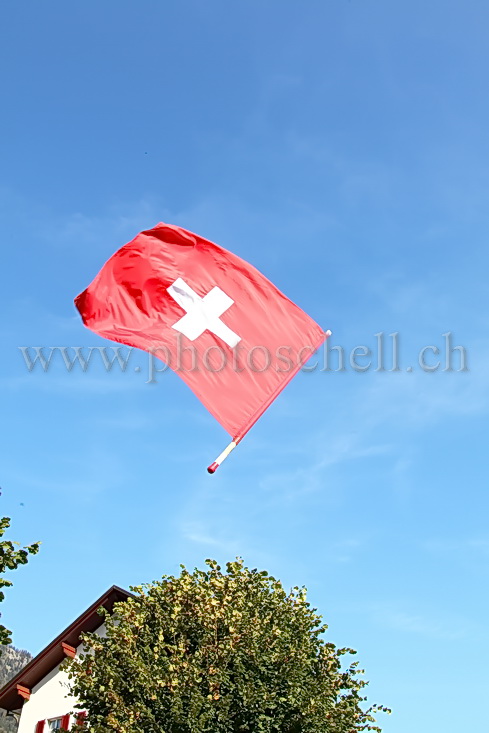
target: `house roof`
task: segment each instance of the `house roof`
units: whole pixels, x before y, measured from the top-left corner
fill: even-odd
[[[110,612],[116,602],[125,601],[132,594],[115,585],[110,588],[33,659],[12,679],[0,690],[0,707],[8,711],[18,710],[23,705],[23,699],[29,699],[30,691],[53,669],[67,656],[73,657],[80,642],[81,633],[94,631],[101,625],[102,621],[97,611],[101,606]]]

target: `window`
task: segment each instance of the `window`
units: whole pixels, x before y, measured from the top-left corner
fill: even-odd
[[[70,727],[70,713],[62,716],[45,720],[39,721],[36,726],[36,733],[48,733],[51,731],[57,731],[61,730],[68,731]]]

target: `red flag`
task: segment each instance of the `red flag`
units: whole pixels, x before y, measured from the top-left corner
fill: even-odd
[[[251,265],[225,249],[180,227],[160,223],[152,229],[139,234],[110,258],[88,288],[74,300],[86,326],[102,336],[153,353],[177,372],[237,443],[246,433],[327,336],[313,320],[279,291],[272,283]]]

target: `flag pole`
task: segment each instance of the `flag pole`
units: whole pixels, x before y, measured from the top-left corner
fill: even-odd
[[[210,474],[214,474],[217,469],[221,464],[234,449],[240,441],[244,435],[252,426],[264,411],[271,403],[277,395],[297,372],[303,364],[299,364],[296,369],[292,372],[287,381],[279,387],[264,404],[259,413],[255,414],[254,418],[243,428],[240,434],[236,437],[229,444],[215,460],[213,463],[208,466],[207,471]],[[323,335],[321,342],[316,346],[316,350],[328,337],[332,335],[331,330],[327,330]]]
[[[233,439],[229,444],[216,459],[207,469],[208,473],[213,474],[221,464],[238,444]]]

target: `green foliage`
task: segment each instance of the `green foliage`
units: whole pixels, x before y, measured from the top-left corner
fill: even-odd
[[[365,730],[377,730],[372,713],[381,708],[363,709],[362,682],[356,662],[342,670],[340,658],[354,650],[337,648],[322,637],[327,627],[307,602],[305,590],[296,588],[287,594],[280,583],[265,572],[246,569],[240,559],[227,564],[227,572],[223,573],[215,561],[207,560],[208,570],[189,573],[183,565],[180,577],[164,576],[161,581],[132,589],[136,596],[116,605],[114,616],[102,611],[108,634],[103,638],[94,633],[84,635],[86,652],[76,659],[65,662],[71,680],[72,690],[88,713],[90,730],[96,733],[349,733]]]
[[[0,543],[0,589],[1,589],[12,586],[12,582],[4,577],[5,571],[14,570],[19,566],[28,563],[28,554],[36,554],[39,550],[40,543],[35,543],[21,549],[18,543],[10,541],[2,540]],[[4,626],[0,624],[0,645],[7,645],[11,643],[11,631]],[[3,537],[4,533],[10,526],[10,518],[4,516],[0,521],[0,537]],[[4,600],[4,591],[0,590],[0,602]]]

